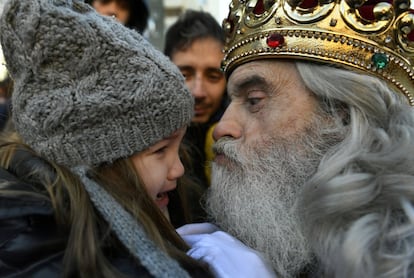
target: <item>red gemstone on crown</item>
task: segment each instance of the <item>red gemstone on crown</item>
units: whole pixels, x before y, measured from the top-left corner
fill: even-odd
[[[309,9],[314,8],[318,6],[318,1],[316,0],[304,0],[300,3],[299,7],[305,9]]]
[[[377,4],[383,2],[391,3],[394,1],[390,0],[367,0],[362,6],[358,8],[358,13],[359,11],[360,16],[366,20],[373,21],[375,20],[374,9]]]
[[[264,4],[263,0],[258,0],[254,8],[253,13],[256,15],[262,15],[265,11]]]
[[[278,33],[274,33],[274,34],[269,35],[266,41],[267,45],[272,48],[275,48],[281,46],[284,42],[284,37],[282,35]]]
[[[407,34],[407,38],[410,42],[414,42],[414,30],[411,31],[411,32]]]
[[[414,30],[412,30],[407,34],[407,38],[410,42],[414,42]],[[414,14],[414,10],[410,9],[409,8],[409,13],[412,14]]]

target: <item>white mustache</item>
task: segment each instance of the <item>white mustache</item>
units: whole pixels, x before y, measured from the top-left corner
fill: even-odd
[[[241,158],[240,152],[241,148],[241,144],[235,140],[227,137],[222,137],[224,138],[221,138],[213,144],[213,151],[216,155],[220,154],[225,156],[229,159],[237,163],[241,163],[243,162]]]

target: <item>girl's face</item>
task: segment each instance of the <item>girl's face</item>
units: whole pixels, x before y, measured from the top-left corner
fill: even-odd
[[[158,142],[147,149],[141,152],[134,154],[131,158],[135,168],[142,180],[147,191],[157,205],[164,213],[168,218],[168,212],[167,207],[169,200],[167,193],[175,189],[177,179],[184,174],[184,167],[180,160],[179,153],[180,145],[186,130],[185,126],[174,133],[169,137]]]

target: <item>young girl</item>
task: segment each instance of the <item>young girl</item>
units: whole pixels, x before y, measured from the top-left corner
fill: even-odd
[[[169,194],[177,191],[177,181],[184,172],[178,153],[181,140],[192,117],[193,101],[178,70],[137,33],[124,27],[111,18],[99,16],[93,9],[81,1],[11,0],[6,4],[0,24],[0,36],[8,68],[15,84],[12,98],[14,132],[3,134],[0,147],[0,276],[39,277],[149,277],[161,277],[212,276],[204,265],[185,254],[188,248],[164,215],[170,202]]]

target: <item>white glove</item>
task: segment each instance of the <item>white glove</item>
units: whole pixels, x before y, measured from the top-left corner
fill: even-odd
[[[187,224],[180,227],[176,229],[177,233],[181,236],[188,235],[207,234],[209,234],[219,230],[219,228],[213,224],[206,222],[205,223]]]
[[[191,224],[178,228],[177,231],[182,237],[192,248],[186,253],[193,258],[208,263],[213,273],[216,277],[225,278],[244,277],[248,278],[255,277],[268,278],[276,276],[269,263],[262,257],[260,253],[248,247],[238,240],[223,231],[219,231],[217,227],[209,223],[203,223],[199,224]]]

